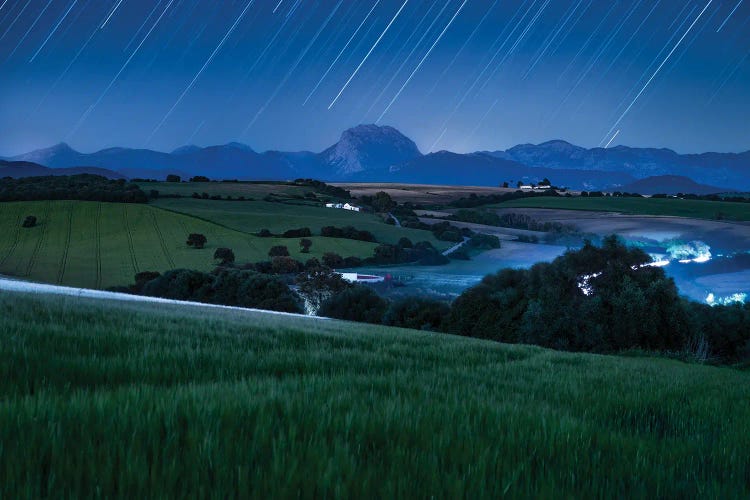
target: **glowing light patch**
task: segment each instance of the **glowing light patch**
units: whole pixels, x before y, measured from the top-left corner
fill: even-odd
[[[664,267],[670,264],[670,260],[655,260],[655,261],[645,264],[641,267],[647,267],[645,266],[652,267]]]
[[[587,296],[591,295],[593,293],[593,289],[590,284],[590,280],[597,277],[602,275],[602,272],[582,276],[579,280],[577,284],[582,293]]]
[[[714,293],[709,293],[704,301],[710,306],[725,305],[729,305],[737,303],[741,304],[746,302],[747,297],[747,293],[735,293],[728,296],[722,297],[716,297]]]
[[[690,241],[692,242],[684,243],[676,242],[668,246],[666,250],[670,258],[681,263],[704,263],[710,261],[712,257],[709,245],[701,241]]]

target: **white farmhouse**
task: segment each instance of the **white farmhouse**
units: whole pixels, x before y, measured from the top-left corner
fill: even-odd
[[[381,276],[370,275],[366,275],[355,273],[338,273],[344,280],[353,283],[379,283],[385,281],[385,278]]]
[[[347,203],[343,205],[343,209],[358,212],[360,212],[361,208],[357,206]]]

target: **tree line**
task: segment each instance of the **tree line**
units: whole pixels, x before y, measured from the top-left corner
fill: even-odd
[[[141,274],[127,291],[162,297],[293,312],[306,312],[339,319],[435,331],[508,343],[534,344],[559,350],[601,353],[640,351],[667,354],[685,359],[733,364],[750,362],[750,304],[711,306],[681,298],[674,282],[660,267],[650,266],[651,258],[639,248],[629,248],[616,237],[604,238],[601,247],[586,242],[582,249],[567,252],[550,263],[539,263],[528,269],[505,269],[486,277],[477,285],[468,289],[452,302],[413,297],[392,301],[382,298],[372,287],[348,283],[326,263],[312,259],[298,266],[292,279],[274,273],[273,264],[263,272],[262,266],[249,269],[218,268],[212,273],[184,270]]]
[[[122,179],[114,180],[91,174],[80,174],[68,176],[48,176],[28,177],[15,179],[8,177],[0,179],[0,201],[74,200],[131,203],[148,203],[148,196],[135,184],[129,183]]]

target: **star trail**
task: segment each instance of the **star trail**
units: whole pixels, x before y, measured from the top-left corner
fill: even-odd
[[[335,142],[343,129],[363,123],[391,124],[415,140],[424,152],[444,148],[458,152],[503,149],[519,143],[563,139],[586,147],[639,146],[669,147],[682,152],[748,150],[750,143],[750,3],[740,0],[625,0],[614,2],[587,0],[228,0],[220,2],[204,0],[0,0],[0,155],[7,156],[65,141],[85,152],[118,145],[169,150],[187,144],[211,145],[240,140],[257,150],[321,150]]]

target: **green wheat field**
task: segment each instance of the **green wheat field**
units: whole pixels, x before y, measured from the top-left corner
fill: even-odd
[[[78,497],[267,497],[558,498],[636,497],[645,498],[749,498],[750,491],[750,374],[733,369],[703,366],[659,358],[574,354],[435,334],[327,320],[197,307],[124,303],[0,292],[0,498]]]

